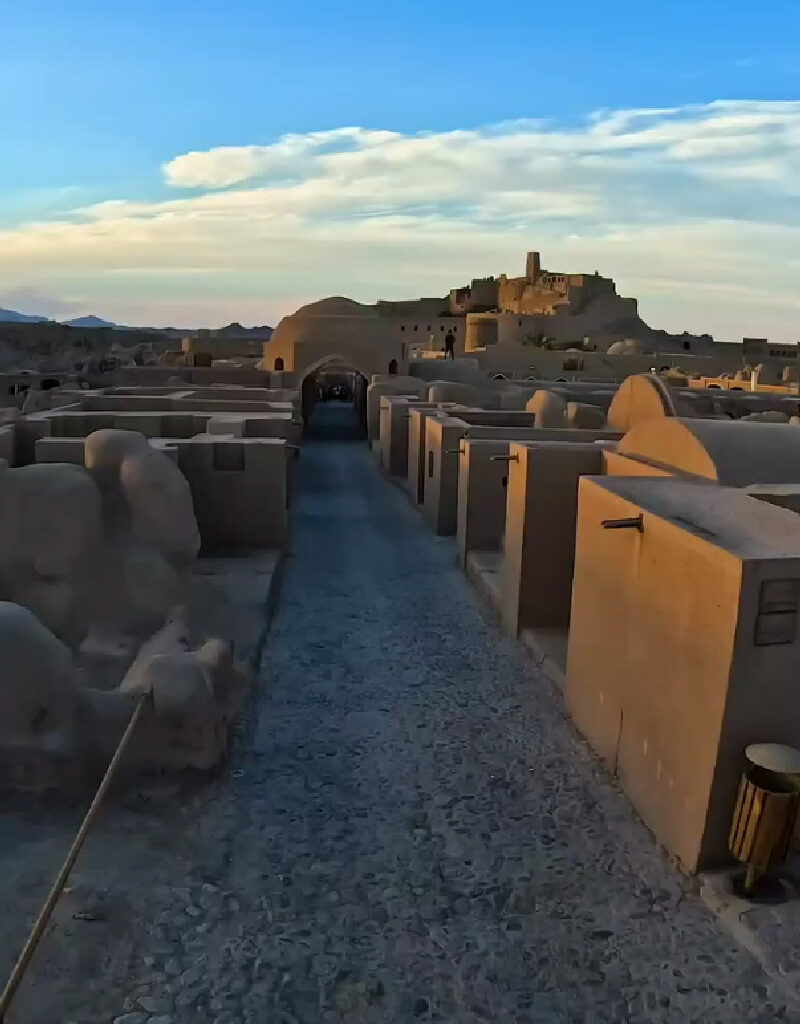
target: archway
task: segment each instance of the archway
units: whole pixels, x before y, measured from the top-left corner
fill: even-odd
[[[366,396],[368,381],[366,374],[345,357],[335,354],[331,354],[313,363],[304,370],[300,386],[305,437],[320,440],[362,440],[366,435]]]

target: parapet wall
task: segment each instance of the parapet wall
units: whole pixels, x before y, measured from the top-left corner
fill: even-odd
[[[110,375],[117,384],[122,385],[145,387],[156,385],[166,385],[177,381],[191,385],[229,384],[244,387],[263,388],[268,389],[270,385],[270,375],[267,371],[255,368],[223,367],[197,367],[193,368],[159,366],[155,367],[123,367],[115,371]]]
[[[290,452],[283,440],[263,438],[217,439],[210,437],[169,443],[177,449],[177,463],[190,485],[197,520],[205,552],[285,547],[288,530],[288,477]]]
[[[726,860],[728,832],[746,745],[756,742],[800,744],[800,706],[794,687],[800,644],[800,422],[775,422],[774,403],[798,402],[785,394],[690,388],[648,372],[630,378],[618,389],[585,383],[551,381],[537,388],[525,411],[509,412],[385,398],[381,434],[385,469],[399,473],[404,465],[411,499],[438,534],[457,533],[459,562],[511,633],[529,647],[551,681],[566,688],[568,710],[658,838],[689,872],[718,866]],[[480,404],[522,389],[520,381],[485,381]],[[589,410],[599,429],[564,429],[574,409]],[[451,385],[441,393],[453,398],[460,389]],[[407,441],[405,461],[393,455]]]

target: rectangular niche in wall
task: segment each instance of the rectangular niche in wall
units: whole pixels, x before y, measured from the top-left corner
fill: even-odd
[[[214,451],[213,456],[213,467],[215,471],[244,471],[245,467],[244,450],[244,445],[235,443],[215,443],[213,446]]]

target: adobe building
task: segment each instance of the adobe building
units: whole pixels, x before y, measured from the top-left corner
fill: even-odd
[[[244,385],[271,379],[256,369],[215,368],[131,367],[124,374],[139,384],[108,384],[89,389],[68,384],[7,395],[0,431],[0,654],[17,659],[17,669],[0,673],[0,778],[3,786],[36,791],[80,783],[107,762],[141,694],[152,691],[152,709],[125,755],[123,770],[211,769],[224,757],[231,727],[252,684],[252,670],[275,594],[288,538],[292,471],[302,437],[300,398],[296,391]],[[48,730],[37,730],[36,715],[47,714]]]
[[[792,683],[800,642],[796,623],[800,588],[800,431],[796,423],[759,420],[788,398],[768,392],[727,392],[670,385],[665,378],[645,373],[628,379],[617,390],[599,391],[593,406],[588,385],[551,384],[528,400],[526,410],[509,412],[497,407],[513,381],[487,381],[480,406],[432,400],[452,395],[443,385],[433,385],[425,396],[382,396],[379,447],[383,468],[399,478],[404,468],[409,496],[435,532],[456,535],[455,557],[507,631],[520,639],[564,696],[568,711],[657,837],[689,873],[726,863],[728,830],[747,743],[799,741],[800,711]],[[593,412],[590,430],[574,427],[579,409]],[[567,401],[566,387],[577,388],[578,401]]]
[[[46,392],[50,407],[13,419],[2,431],[7,461],[13,467],[45,463],[83,464],[85,439],[98,430],[119,430],[145,436],[157,449],[167,452],[189,481],[201,536],[206,549],[225,548],[282,547],[286,540],[288,524],[287,510],[291,459],[302,439],[302,424],[295,394],[222,385],[192,388],[173,385],[162,387],[110,387],[91,391],[59,389]]]
[[[588,442],[605,439],[616,439],[621,435],[612,431],[580,429],[567,425],[562,428],[537,426],[535,413],[500,412],[451,409],[447,416],[428,419],[425,440],[425,476],[422,508],[427,519],[437,534],[445,536],[457,533],[459,481],[462,439],[478,439],[533,442],[539,439],[555,442],[583,441]]]
[[[521,315],[575,315],[585,311],[596,301],[606,299],[613,303],[621,320],[628,317],[633,320],[638,317],[638,307],[635,299],[625,299],[618,297],[613,279],[602,277],[595,271],[592,275],[544,271],[541,267],[540,254],[536,252],[527,253],[525,276],[510,278],[502,273],[497,284],[497,308],[499,312]]]
[[[786,370],[796,371],[797,347],[773,345],[763,339],[747,339],[740,345],[716,342],[710,335],[673,335],[652,328],[640,318],[636,299],[619,296],[614,281],[597,273],[570,273],[543,269],[539,252],[529,252],[524,276],[480,277],[442,297],[363,304],[344,297],[330,297],[304,306],[282,320],[263,350],[260,366],[264,371],[287,374],[286,382],[302,391],[304,381],[329,363],[358,374],[366,386],[374,374],[425,375],[470,383],[498,376],[520,379],[620,382],[633,373],[669,371],[690,378],[723,379],[758,368],[762,385],[781,384]],[[455,339],[455,361],[444,360],[444,339],[449,331]]]
[[[337,297],[322,300],[300,308],[293,314],[281,320],[272,337],[263,347],[262,368],[294,375],[297,382],[312,369],[330,360],[352,367],[368,380],[375,374],[387,374],[392,360],[396,361],[398,372],[402,373],[408,364],[408,345],[386,328],[386,318],[380,316],[375,307],[367,306],[346,298]]]
[[[796,744],[800,735],[800,708],[794,685],[800,645],[797,623],[800,576],[800,516],[753,498],[744,491],[689,478],[585,476],[581,479],[565,692],[567,710],[657,837],[688,872],[726,864],[728,835],[747,744],[762,741]],[[731,425],[731,431],[773,431],[772,425]]]
[[[796,465],[787,454],[800,439],[794,424],[776,424],[779,434],[754,431],[755,424],[741,417],[741,424],[691,392],[667,387],[661,378],[647,375],[627,379],[612,398],[603,425],[593,421],[592,429],[576,430],[564,411],[570,407],[558,394],[558,384],[540,392],[527,404],[540,407],[536,428],[527,436],[497,430],[489,448],[490,431],[471,427],[460,432],[460,456],[456,462],[435,450],[427,457],[434,474],[425,475],[421,485],[430,521],[432,509],[452,509],[451,489],[440,484],[457,476],[456,521],[460,562],[476,585],[489,596],[507,630],[534,650],[551,657],[556,677],[564,674],[579,479],[585,475],[665,476],[683,473],[741,487],[760,484],[764,499],[792,508],[798,498],[791,487],[788,493],[779,490],[797,479]],[[445,425],[470,418],[470,413],[451,409],[433,419],[425,444],[435,444]],[[591,443],[583,454],[570,452],[553,442]],[[729,400],[735,405],[762,397],[742,394]],[[546,481],[569,480],[559,499],[557,486]],[[450,438],[441,451],[452,451],[456,443]],[[585,403],[572,403],[573,408],[590,409]],[[731,428],[738,443],[731,448]],[[551,515],[553,526],[542,527]]]
[[[618,296],[614,281],[599,274],[553,272],[542,269],[539,252],[527,253],[525,276],[509,277],[502,273],[495,283],[496,299],[494,306],[487,304],[487,282],[481,282],[480,301],[471,306],[468,301],[460,303],[467,318],[465,351],[475,353],[499,347],[525,346],[530,349],[567,352],[573,356],[572,372],[596,371],[611,368],[600,356],[652,357],[656,357],[656,369],[662,369],[657,357],[679,359],[689,373],[703,372],[703,365],[721,370],[762,367],[777,370],[797,363],[797,346],[771,345],[767,339],[744,339],[741,345],[715,342],[711,335],[673,335],[650,328],[639,316],[637,299]],[[552,360],[545,371],[538,351],[535,357],[545,379],[556,379],[556,363]],[[629,364],[629,373],[645,370],[645,366]],[[562,360],[562,372],[571,372]]]

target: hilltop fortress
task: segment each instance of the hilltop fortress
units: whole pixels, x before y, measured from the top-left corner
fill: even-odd
[[[638,315],[636,300],[618,297],[613,279],[602,277],[596,270],[592,275],[543,271],[539,252],[534,251],[527,254],[525,276],[509,278],[505,273],[496,278],[474,279],[469,287],[451,290],[449,297],[450,308],[454,312],[472,313],[490,310],[520,315],[573,315],[586,311],[597,299],[614,299],[620,315],[634,317]]]
[[[650,327],[639,315],[637,299],[619,295],[614,281],[597,273],[566,273],[542,269],[539,252],[528,252],[524,275],[475,278],[467,285],[451,289],[447,296],[363,304],[344,297],[330,297],[304,306],[280,322],[272,339],[264,347],[263,370],[301,372],[337,357],[366,376],[394,371],[389,367],[406,368],[416,359],[442,356],[447,331],[455,335],[458,377],[478,373],[556,379],[564,375],[576,378],[619,380],[634,372],[671,369],[693,376],[713,376],[760,369],[762,382],[779,382],[787,366],[797,364],[797,346],[770,344],[767,339],[745,339],[739,344],[715,341],[711,335],[672,334]]]
[[[591,328],[601,348],[619,339],[657,336],[639,317],[636,299],[618,296],[614,281],[599,274],[571,274],[542,270],[540,252],[528,252],[525,275],[476,278],[468,285],[451,289],[447,297],[395,302],[377,301],[375,308],[379,315],[396,318],[452,317],[467,321],[471,338],[465,344],[467,348],[478,348],[501,341],[508,343],[523,340],[540,326],[547,327],[547,336],[564,343],[581,344],[587,329]]]
[[[603,351],[618,341],[649,340],[655,333],[639,318],[637,299],[618,296],[614,281],[595,272],[591,274],[573,274],[543,270],[539,251],[527,253],[525,276],[512,277],[502,274],[498,277],[473,280],[469,286],[451,291],[448,299],[451,312],[472,318],[468,348],[478,348],[502,342],[511,344],[548,338],[550,344],[583,346]]]

